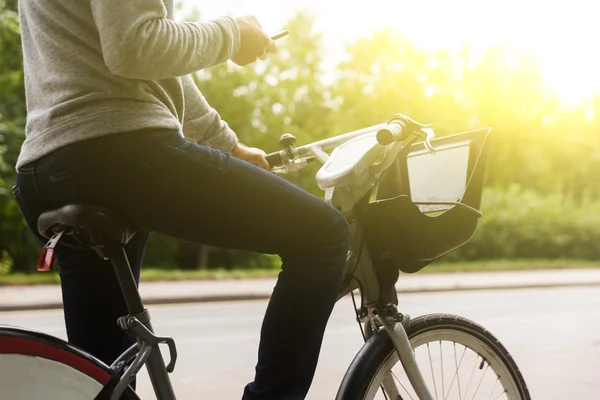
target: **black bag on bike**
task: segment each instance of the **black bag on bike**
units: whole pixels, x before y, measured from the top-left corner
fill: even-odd
[[[436,153],[431,155],[422,143],[410,144],[400,153],[395,162],[381,177],[375,201],[368,204],[364,221],[365,243],[375,263],[386,268],[396,268],[403,272],[413,273],[468,242],[474,234],[481,214],[480,208],[485,170],[485,156],[484,147],[490,128],[486,128],[432,140]]]

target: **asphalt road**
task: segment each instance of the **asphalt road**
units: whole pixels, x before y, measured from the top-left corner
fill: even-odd
[[[600,399],[600,288],[577,288],[413,294],[401,296],[401,309],[412,316],[433,312],[454,313],[475,320],[490,330],[510,350],[527,380],[533,400],[588,400]],[[240,399],[243,386],[252,378],[260,324],[266,305],[265,301],[155,306],[150,308],[157,333],[175,336],[180,356],[177,367],[172,377],[177,394],[182,399]],[[318,400],[332,400],[346,369],[361,345],[362,339],[352,313],[352,306],[349,299],[344,299],[337,305],[327,331],[315,380],[308,398]],[[39,330],[65,338],[62,315],[59,311],[0,313],[0,324],[11,324]],[[145,370],[140,376],[138,392],[142,398],[153,398]]]

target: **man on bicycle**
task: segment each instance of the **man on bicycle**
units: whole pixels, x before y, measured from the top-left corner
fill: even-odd
[[[137,280],[150,230],[209,245],[280,255],[283,265],[263,320],[255,379],[244,388],[243,399],[304,399],[311,384],[325,328],[340,289],[349,240],[348,226],[342,215],[328,204],[265,170],[269,168],[264,151],[241,144],[236,135],[205,100],[189,74],[231,60],[239,65],[247,65],[277,50],[254,17],[221,18],[205,23],[176,22],[173,18],[173,0],[23,0],[19,2],[28,115],[25,140],[17,163],[18,179],[13,193],[31,231],[43,240],[36,227],[39,214],[72,202],[95,205],[114,211],[127,223],[142,229],[125,247]],[[57,250],[68,340],[109,364],[128,346],[125,334],[116,324],[117,318],[128,313],[109,261],[102,260],[93,250],[77,250],[59,245]]]

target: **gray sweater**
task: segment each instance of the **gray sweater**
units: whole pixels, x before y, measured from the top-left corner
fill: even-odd
[[[240,41],[238,27],[233,19],[225,17],[204,23],[176,22],[173,18],[173,0],[19,0],[19,11],[23,48],[27,112],[26,137],[17,164],[17,168],[65,145],[99,136],[149,128],[162,128],[183,131],[184,135],[200,143],[228,152],[232,150],[237,142],[236,135],[206,101],[194,83],[190,73],[225,62],[237,52]]]

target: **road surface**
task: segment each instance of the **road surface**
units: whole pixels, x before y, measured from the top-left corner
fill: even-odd
[[[573,288],[435,293],[404,295],[400,297],[401,309],[412,316],[433,312],[454,313],[477,321],[498,337],[514,356],[527,380],[533,400],[589,400],[600,399],[600,288]],[[260,324],[267,301],[257,301],[156,306],[150,307],[155,328],[159,334],[170,335],[176,339],[179,352],[178,364],[172,377],[176,392],[181,399],[239,399],[244,385],[252,378]],[[326,334],[316,377],[308,399],[321,400],[332,400],[346,369],[361,345],[361,337],[354,318],[350,299],[345,298],[336,306]],[[59,311],[0,312],[0,324],[16,325],[39,330],[64,338],[62,315]],[[144,369],[140,376],[138,391],[142,399],[153,398],[149,381]]]

